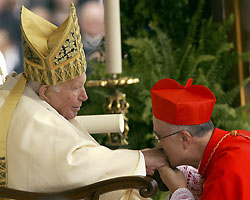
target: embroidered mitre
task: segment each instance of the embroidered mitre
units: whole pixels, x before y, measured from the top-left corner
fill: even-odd
[[[71,7],[70,16],[66,19],[62,25],[58,27],[30,11],[23,6],[21,12],[21,25],[23,46],[24,68],[25,75],[28,80],[36,81],[43,84],[50,85],[55,85],[76,78],[86,71],[86,61],[83,48],[78,21],[76,14],[76,10],[72,2]]]

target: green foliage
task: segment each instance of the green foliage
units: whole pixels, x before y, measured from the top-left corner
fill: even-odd
[[[224,129],[229,130],[239,129],[250,130],[249,115],[246,111],[248,108],[249,110],[249,105],[248,105],[244,107],[240,107],[234,108],[230,106],[227,104],[216,104],[214,109],[213,118],[216,119],[216,123],[217,127],[224,127]]]
[[[233,68],[236,66],[238,59],[245,61],[250,61],[250,53],[239,55],[235,52],[233,44],[228,40],[227,35],[234,21],[234,17],[231,16],[221,23],[215,23],[211,17],[204,16],[204,4],[207,9],[207,2],[204,0],[200,0],[197,5],[193,3],[197,1],[178,0],[169,0],[147,1],[142,0],[134,1],[121,0],[122,40],[124,56],[122,77],[137,77],[141,80],[138,84],[120,88],[125,94],[130,106],[127,116],[129,120],[129,144],[127,148],[134,149],[140,149],[148,147],[152,147],[156,145],[152,134],[153,129],[150,90],[157,81],[163,78],[172,78],[185,85],[189,78],[194,78],[194,84],[205,85],[211,89],[216,97],[217,101],[213,112],[212,119],[216,126],[225,130],[240,129],[245,129],[250,130],[250,115],[245,111],[249,110],[249,105],[242,107],[235,107],[234,103],[239,94],[239,85],[237,86],[236,81],[229,78]],[[103,105],[106,101],[106,97],[111,93],[111,90],[103,88],[86,88],[90,98],[82,111],[81,109],[81,114],[99,114],[104,113]],[[88,80],[97,80],[108,78],[104,71],[106,65],[92,60],[89,64],[94,71],[88,76]],[[96,138],[99,142],[105,144],[106,140],[104,136]],[[165,194],[159,193],[154,199],[161,199]],[[248,83],[250,79],[245,79],[244,86]]]
[[[190,24],[189,31],[183,45],[178,48],[174,48],[172,41],[167,34],[158,28],[152,23],[149,26],[156,34],[155,38],[130,38],[125,43],[132,47],[130,51],[132,64],[133,68],[129,72],[137,74],[139,68],[141,72],[140,78],[143,78],[139,93],[144,94],[140,105],[144,105],[144,111],[141,116],[150,116],[147,101],[150,96],[150,89],[155,82],[162,78],[172,78],[183,84],[190,78],[194,78],[195,84],[201,84],[210,88],[216,96],[217,101],[212,118],[217,127],[228,130],[235,129],[249,129],[248,115],[245,112],[247,108],[234,108],[233,105],[235,98],[239,93],[239,86],[232,87],[232,82],[226,78],[236,64],[239,58],[234,50],[233,44],[228,42],[227,33],[233,22],[234,18],[231,16],[221,24],[212,22],[212,18],[208,19],[199,20],[203,2],[201,0],[197,11]],[[242,59],[249,60],[248,53],[241,56]],[[147,124],[150,119],[144,119]],[[250,81],[246,79],[244,84]]]
[[[159,17],[156,11],[158,8],[160,13],[163,11],[152,1],[145,3],[145,1],[132,2],[130,1],[126,3],[121,0],[121,5],[125,5],[125,10],[133,4],[133,20],[127,18],[121,10],[123,18],[125,18],[123,29],[127,28],[127,34],[132,32],[131,27],[138,29],[137,34],[131,34],[136,37],[130,37],[122,43],[128,47],[127,58],[123,60],[123,76],[139,77],[141,83],[134,85],[125,87],[120,89],[127,95],[127,100],[130,104],[128,116],[130,129],[129,136],[129,144],[128,148],[137,149],[155,146],[152,134],[153,127],[151,105],[150,90],[157,81],[163,78],[172,78],[184,85],[189,78],[194,78],[194,84],[201,84],[210,88],[216,96],[217,101],[212,118],[217,127],[229,130],[231,129],[248,128],[247,114],[242,115],[244,108],[235,108],[232,106],[236,96],[239,94],[239,86],[233,87],[232,81],[227,79],[228,75],[239,58],[235,52],[233,44],[228,41],[227,34],[233,23],[235,17],[231,16],[222,23],[217,23],[213,22],[212,18],[206,18],[202,17],[205,0],[200,0],[197,6],[197,9],[193,16],[186,14],[187,21],[183,20],[179,20],[182,25],[182,38],[178,42],[174,35],[174,29],[170,31],[166,24],[170,27],[174,27],[175,22],[167,21],[165,24]],[[104,113],[103,105],[111,91],[104,88],[87,88],[89,99],[85,107],[80,114],[99,114]],[[88,76],[88,80],[94,80],[107,78],[104,71],[105,65],[96,61],[89,62],[93,72]],[[181,1],[175,5],[185,8],[183,11],[178,10],[178,15],[166,16],[164,17],[171,19],[182,16],[189,10],[185,7],[190,4],[186,1]],[[148,31],[144,33],[141,32],[142,25],[151,20],[147,27]],[[244,54],[239,57],[244,60],[249,60],[250,54]],[[101,143],[106,141],[102,138],[98,138]],[[165,8],[164,0],[161,5]],[[173,0],[168,2],[175,4]],[[140,24],[140,18],[144,23]],[[155,12],[151,12],[153,8]],[[177,29],[181,28],[177,25]]]
[[[104,88],[87,88],[88,100],[89,101],[83,102],[82,108],[85,108],[80,110],[79,115],[88,114],[102,114],[104,113],[104,109],[102,105],[105,103],[105,99],[108,94],[108,90]],[[91,65],[91,70],[95,71],[94,72],[87,76],[87,80],[95,80],[106,79],[104,78],[108,76],[106,75],[105,74],[105,69],[103,63],[98,62],[97,60],[94,60],[87,64],[89,68]]]
[[[197,8],[197,1],[179,0],[162,0],[150,1],[140,0],[134,1],[120,0],[122,37],[125,40],[130,37],[142,37],[150,35],[150,31],[148,26],[149,22],[153,22],[155,24],[161,29],[167,32],[172,39],[179,44],[183,41],[179,39],[185,37],[191,18],[195,12]],[[203,17],[210,14],[209,5],[210,7],[210,2],[206,2],[206,10],[202,12]]]
[[[155,200],[166,200],[169,193],[170,192],[164,192],[158,191],[158,192],[155,196],[154,195],[152,199]]]

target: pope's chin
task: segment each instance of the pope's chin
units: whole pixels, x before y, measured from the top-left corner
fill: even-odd
[[[72,106],[71,111],[70,115],[71,113],[71,119],[75,118],[77,116],[78,112],[80,109],[80,107],[73,107]]]
[[[77,116],[78,112],[79,111],[75,109],[71,109],[71,111],[66,114],[68,115],[63,115],[67,120],[71,120],[75,118]]]

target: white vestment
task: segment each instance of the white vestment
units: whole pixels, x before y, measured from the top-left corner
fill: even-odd
[[[4,82],[6,76],[8,75],[5,61],[4,57],[1,51],[0,52],[0,84],[1,86]]]
[[[41,100],[35,92],[27,85],[21,98],[15,110],[10,123],[7,142],[8,183],[8,187],[18,189],[29,191],[44,192],[53,192],[71,189],[114,177],[134,175],[146,175],[144,157],[139,151],[131,150],[111,150],[103,146],[99,145],[85,129],[79,125],[75,119],[68,121],[47,103]],[[123,191],[113,192],[103,196],[99,199],[107,199],[111,200],[120,199],[140,199],[137,192],[127,190]],[[0,91],[0,107],[2,106],[5,99],[9,92],[17,81],[18,77],[10,77],[5,83]]]

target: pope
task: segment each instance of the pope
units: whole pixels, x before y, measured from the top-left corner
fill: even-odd
[[[27,191],[42,192],[54,192],[66,190],[86,185],[110,178],[133,175],[146,175],[146,170],[153,171],[167,164],[164,153],[157,149],[139,151],[135,150],[111,150],[98,144],[78,119],[77,114],[83,102],[88,99],[84,85],[86,81],[86,61],[81,41],[81,37],[75,8],[72,3],[69,16],[62,25],[58,27],[54,25],[23,7],[21,13],[21,24],[24,65],[24,74],[10,75],[6,82],[0,88],[0,185]],[[138,192],[131,190],[108,193],[99,199],[124,199],[141,199]]]

